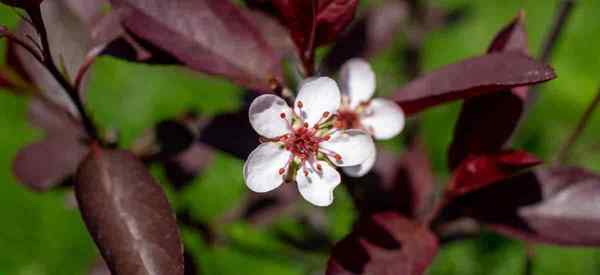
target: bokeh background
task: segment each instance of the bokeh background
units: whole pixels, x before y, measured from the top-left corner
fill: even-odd
[[[86,274],[97,258],[95,247],[85,228],[77,210],[70,206],[66,189],[43,194],[33,193],[17,183],[11,171],[11,162],[19,148],[40,138],[42,134],[26,122],[26,99],[0,90],[0,275],[51,275]],[[223,80],[194,73],[175,67],[134,64],[102,56],[94,66],[87,100],[94,119],[105,129],[118,129],[121,146],[126,147],[146,130],[158,122],[192,110],[208,116],[238,110],[244,94],[243,90]],[[556,48],[552,63],[558,74],[558,79],[542,86],[540,97],[514,139],[516,144],[550,161],[600,86],[600,0],[580,0],[577,5]],[[226,244],[210,246],[191,228],[181,228],[185,241],[204,274],[236,275],[241,274],[321,274],[328,256],[323,252],[307,252],[277,238],[279,232],[302,236],[302,228],[297,219],[283,216],[267,227],[253,227],[240,220],[215,228],[229,240]],[[470,56],[482,54],[497,31],[511,20],[521,8],[525,11],[531,53],[538,54],[559,0],[430,0],[431,5],[444,9],[461,11],[461,19],[446,27],[434,31],[426,37],[423,52],[423,70],[428,71]],[[243,184],[241,159],[219,152],[213,162],[195,182],[176,194],[167,183],[161,167],[152,167],[152,172],[163,184],[175,208],[189,208],[195,219],[207,222],[214,221],[237,205],[249,192]],[[488,232],[479,238],[453,243],[441,249],[428,274],[521,274],[525,263],[525,248],[523,243]],[[533,274],[544,275],[575,274],[600,274],[600,248],[564,248],[538,244],[533,265]],[[447,178],[446,153],[460,105],[455,103],[424,112],[422,128],[426,146],[441,183]],[[400,53],[406,46],[406,38],[400,33],[392,46],[371,60],[378,76],[378,94],[385,96],[408,80],[403,68],[404,60]],[[600,114],[596,114],[575,148],[571,162],[600,172]],[[343,188],[338,188],[334,205],[324,211],[327,235],[337,241],[349,232],[353,219],[352,205]],[[13,27],[19,19],[14,10],[0,5],[0,23]],[[362,0],[361,10],[384,1]],[[398,140],[384,145],[399,151]],[[5,41],[0,43],[0,52],[4,53]]]

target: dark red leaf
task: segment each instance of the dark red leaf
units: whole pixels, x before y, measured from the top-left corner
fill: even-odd
[[[236,113],[227,113],[215,117],[210,121],[200,130],[199,141],[203,143],[233,155],[241,159],[246,159],[249,154],[259,145],[259,137],[249,123],[247,107]]]
[[[421,143],[417,141],[400,157],[393,153],[383,150],[378,150],[377,157],[373,171],[362,178],[345,177],[343,181],[347,186],[361,215],[369,215],[373,213],[385,211],[396,211],[411,218],[420,219],[430,206],[434,188],[434,178],[429,159]]]
[[[260,90],[273,90],[273,80],[281,81],[282,75],[279,58],[257,28],[255,24],[247,19],[237,7],[228,1],[220,0],[176,0],[172,1],[152,0],[112,0],[117,7],[126,7],[130,9],[130,13],[124,19],[125,28],[136,36],[169,53],[181,62],[193,69],[210,74],[223,76],[247,87]]]
[[[356,11],[358,0],[274,0],[273,3],[279,12],[280,17],[290,31],[291,35],[303,58],[314,53],[314,50],[319,46],[333,42],[339,33],[344,30],[353,19]]]
[[[454,133],[454,138],[449,150],[449,168],[454,169],[470,154],[480,154],[496,152],[502,148],[512,135],[524,111],[528,88],[524,86],[475,97],[465,100]],[[524,14],[520,13],[510,24],[500,31],[492,43],[488,52],[517,52],[527,55],[527,36],[524,25]]]
[[[538,179],[543,186],[544,200],[537,204],[521,208],[518,213],[520,217],[524,219],[531,229],[543,238],[548,240],[552,243],[571,245],[591,245],[596,246],[600,245],[600,232],[596,229],[600,228],[600,181],[600,176],[579,168],[568,168],[564,167],[537,171]]]
[[[367,274],[390,275],[400,274],[413,275],[423,274],[432,261],[437,252],[438,246],[436,237],[426,227],[414,223],[408,219],[394,212],[382,212],[374,215],[358,224],[350,235],[338,243],[334,248],[328,263],[326,275],[335,275]]]
[[[357,57],[369,58],[386,48],[394,41],[394,37],[401,29],[408,16],[408,7],[406,3],[402,1],[388,1],[370,10],[351,25],[348,31],[340,35],[335,44],[323,61],[322,70],[330,74],[335,74],[346,61],[352,58]]]
[[[579,168],[569,167],[555,167],[551,168],[541,168],[467,194],[450,203],[441,216],[447,221],[463,215],[472,217],[486,224],[499,233],[518,238],[536,242],[562,245],[593,246],[600,245],[600,236],[595,228],[600,227],[600,218],[597,201],[600,196],[600,175]]]
[[[89,271],[89,275],[111,275],[111,273],[103,259],[99,257],[94,263],[90,269]]]
[[[198,142],[193,144],[186,150],[164,161],[165,171],[169,180],[174,186],[176,190],[178,190],[187,185],[211,163],[214,157],[214,150],[208,146]]]
[[[83,20],[92,20],[89,14],[77,14],[78,11],[70,9],[79,6],[67,1],[46,1],[41,6],[41,15],[43,19],[53,60],[59,68],[63,69],[67,79],[74,81],[77,77],[83,65],[88,62],[88,55],[93,47],[89,22]],[[77,115],[75,108],[68,98],[66,92],[42,64],[40,64],[29,52],[11,42],[8,48],[7,59],[14,70],[21,74],[23,78],[28,80],[41,91],[42,95],[57,104],[62,106]],[[16,32],[16,36],[25,42],[31,44],[35,41],[38,45],[42,45],[37,31],[28,22],[22,22]],[[101,6],[100,0],[94,0],[87,4]],[[31,48],[38,49],[33,44]],[[94,11],[99,12],[98,6]]]
[[[453,177],[447,188],[450,195],[455,196],[461,195],[481,188],[493,183],[496,183],[510,177],[524,169],[533,167],[542,163],[538,158],[524,151],[505,151],[497,153],[482,155],[472,155],[466,158],[454,172]]]
[[[544,82],[555,78],[554,71],[548,66],[538,62],[522,54],[513,52],[501,52],[468,59],[459,63],[452,64],[427,74],[420,78],[413,81],[394,93],[393,99],[399,104],[408,115],[416,113],[430,107],[452,101],[504,90],[516,87]]]
[[[316,45],[318,46],[330,43],[334,41],[339,33],[340,33],[345,29],[347,25],[351,23],[354,18],[358,4],[358,0],[318,0],[316,19]]]
[[[32,98],[29,104],[29,120],[36,126],[46,131],[46,137],[40,141],[29,145],[19,151],[13,162],[13,171],[19,182],[36,191],[46,191],[60,184],[75,173],[77,168],[87,154],[89,150],[85,143],[86,136],[78,121],[75,120],[60,107],[38,98]]]
[[[77,172],[75,188],[78,203],[86,225],[113,274],[118,275],[141,274],[184,275],[183,250],[174,214],[161,187],[154,180],[144,165],[131,154],[124,151],[106,150],[95,147],[90,153]]]
[[[173,56],[158,48],[132,35],[126,31],[122,24],[123,19],[128,16],[130,9],[126,7],[115,7],[108,13],[103,16],[92,25],[92,36],[94,45],[104,45],[101,55],[108,55],[127,60],[152,64],[182,64],[173,57]]]
[[[34,8],[40,5],[44,0],[0,0],[1,3],[8,5],[25,9],[29,9]]]
[[[80,141],[72,136],[51,136],[40,141],[29,145],[19,151],[13,162],[13,170],[15,175],[19,182],[36,191],[46,191],[60,184],[69,177],[74,174],[78,166],[84,158],[89,149]]]

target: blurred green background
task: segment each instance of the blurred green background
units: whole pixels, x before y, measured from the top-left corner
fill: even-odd
[[[45,275],[86,274],[98,254],[76,210],[68,205],[69,191],[56,191],[44,194],[33,193],[17,183],[11,172],[11,162],[19,148],[41,137],[41,132],[29,126],[25,118],[26,99],[0,91],[0,275]],[[127,146],[146,129],[161,120],[174,117],[188,110],[196,110],[208,115],[238,110],[243,92],[235,86],[221,79],[208,77],[171,67],[155,67],[131,63],[104,57],[95,64],[88,97],[89,107],[96,121],[105,129],[119,129],[122,146]],[[583,0],[578,2],[562,38],[557,45],[552,63],[560,78],[542,87],[541,96],[515,138],[516,146],[525,148],[548,160],[552,158],[595,93],[600,84],[600,0]],[[182,228],[184,238],[204,274],[322,274],[327,258],[326,253],[307,253],[292,247],[275,237],[274,233],[283,230],[295,235],[299,230],[298,221],[283,216],[270,227],[255,228],[239,221],[217,229],[227,235],[231,245],[207,246],[197,234],[188,228]],[[451,26],[431,33],[425,40],[423,65],[426,71],[484,52],[496,32],[513,18],[520,9],[525,9],[531,52],[537,55],[559,0],[431,0],[432,5],[446,9],[466,8],[466,18]],[[523,243],[487,232],[478,239],[453,243],[440,251],[428,274],[521,274],[524,264],[525,249]],[[195,218],[209,223],[231,209],[249,192],[244,186],[241,173],[242,161],[221,152],[203,175],[181,193],[176,194],[164,184],[175,207],[190,207]],[[537,275],[580,274],[600,274],[600,249],[562,247],[536,246],[533,270]],[[442,182],[446,175],[446,153],[460,105],[455,103],[428,111],[423,115],[423,130],[428,151]],[[372,59],[378,78],[378,93],[384,96],[407,81],[401,70],[402,60],[398,52],[405,44],[405,39],[399,35],[392,48]],[[600,172],[600,114],[596,114],[577,144],[571,162]],[[325,210],[329,234],[336,240],[348,234],[353,219],[352,204],[342,188],[338,188],[334,205]],[[0,6],[0,23],[14,27],[18,18],[12,9]],[[164,183],[164,171],[154,166],[152,173]],[[361,5],[382,3],[374,1],[361,1]],[[0,47],[4,53],[5,44],[2,40]]]

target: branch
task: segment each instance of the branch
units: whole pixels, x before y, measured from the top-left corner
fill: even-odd
[[[539,59],[544,63],[549,63],[551,59],[558,40],[561,36],[575,5],[575,0],[561,0],[558,7],[550,29],[542,45],[541,53]],[[539,94],[538,85],[530,90],[529,95],[527,99],[526,106],[526,110],[529,110],[533,104],[537,101]]]
[[[597,93],[590,104],[585,111],[579,121],[576,127],[571,134],[564,144],[561,146],[559,151],[555,160],[555,164],[559,165],[563,163],[567,160],[572,148],[587,126],[588,125],[593,113],[600,103],[600,87]]]
[[[4,37],[20,46],[28,52],[39,62],[43,64],[43,58],[35,48],[15,36],[15,35],[8,31],[8,29],[4,26],[0,26],[0,38]]]
[[[54,62],[49,44],[47,33],[42,17],[40,7],[30,9],[26,9],[40,37],[43,50],[43,59],[41,62],[62,87],[66,92],[68,96],[75,106],[81,118],[81,120],[88,136],[93,139],[100,141],[98,133],[92,121],[85,110],[84,106],[77,88],[68,81],[60,71]]]

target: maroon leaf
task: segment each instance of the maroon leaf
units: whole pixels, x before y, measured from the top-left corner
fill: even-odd
[[[105,45],[101,54],[108,55],[127,60],[138,62],[142,62],[150,64],[182,64],[177,60],[173,56],[158,48],[150,44],[135,37],[126,31],[122,24],[122,19],[129,15],[130,10],[126,7],[116,7],[96,21],[92,26],[92,36],[94,45]]]
[[[46,191],[58,185],[75,173],[77,168],[87,154],[89,150],[85,143],[85,134],[79,123],[75,120],[60,107],[38,98],[32,98],[29,104],[29,120],[36,126],[45,130],[46,134],[45,138],[20,150],[13,162],[13,171],[19,182],[36,191]]]
[[[205,169],[212,161],[214,157],[214,152],[212,148],[201,143],[198,142],[193,144],[186,150],[164,161],[165,171],[169,180],[174,186],[176,190],[178,190],[191,183],[193,179]]]
[[[538,158],[524,151],[505,151],[497,153],[482,155],[472,155],[463,161],[454,172],[453,178],[447,187],[449,194],[453,196],[461,195],[481,188],[493,183],[495,183],[510,177],[524,169],[533,167],[542,163]]]
[[[596,246],[600,245],[600,233],[597,229],[600,225],[600,176],[579,168],[564,167],[537,171],[538,179],[543,186],[544,200],[537,204],[521,208],[518,213],[520,217],[524,219],[531,229],[542,237],[549,240],[553,243],[575,245],[591,245]]]
[[[335,44],[325,58],[323,64],[323,70],[331,74],[337,72],[344,63],[351,58],[358,57],[368,58],[373,56],[390,45],[394,40],[395,35],[400,31],[408,16],[408,7],[406,3],[402,1],[388,1],[370,10],[351,25],[348,31],[344,33],[337,39]]]
[[[568,167],[555,167],[551,168],[541,168],[481,189],[468,194],[455,200],[446,208],[441,216],[445,220],[450,220],[464,215],[472,217],[486,224],[499,233],[518,238],[536,242],[562,245],[593,246],[600,245],[600,236],[595,229],[600,225],[600,219],[598,207],[600,176],[580,168]]]
[[[80,14],[70,8],[78,6],[68,1],[46,1],[41,6],[41,13],[48,38],[49,46],[54,62],[59,68],[63,69],[67,79],[74,82],[83,67],[88,62],[88,54],[93,48],[89,23],[83,20],[91,20],[88,14]],[[11,43],[8,48],[7,59],[14,70],[22,74],[22,78],[29,80],[33,85],[39,89],[44,97],[69,110],[77,117],[77,112],[68,97],[65,90],[43,65],[24,49]],[[16,32],[16,36],[27,43],[35,43],[41,46],[41,40],[37,32],[28,22],[22,22]],[[98,0],[93,0],[88,5],[92,3],[98,6],[102,3]],[[36,45],[31,47],[37,49]]]
[[[376,274],[387,275],[398,274],[414,275],[423,274],[437,253],[438,246],[436,237],[426,227],[414,223],[408,219],[394,212],[377,213],[365,221],[359,223],[350,235],[338,243],[334,248],[328,263],[326,275]]]
[[[111,275],[111,273],[103,259],[99,257],[99,258],[95,260],[94,264],[92,266],[89,271],[89,275]]]
[[[361,215],[365,215],[385,211],[397,211],[409,217],[417,219],[421,218],[430,207],[434,186],[434,178],[429,159],[421,143],[417,141],[399,158],[396,154],[383,150],[378,150],[377,157],[373,171],[362,178],[354,178],[346,177],[342,180],[348,188]]]
[[[237,7],[228,1],[218,0],[176,0],[172,1],[152,0],[112,0],[116,6],[129,8],[130,12],[124,19],[125,28],[136,36],[169,53],[181,62],[193,69],[210,74],[223,76],[247,87],[260,90],[272,90],[274,80],[281,81],[282,75],[278,57],[257,28],[255,24],[247,19]]]
[[[413,114],[430,107],[452,101],[504,90],[520,86],[535,84],[553,79],[555,75],[551,68],[522,54],[513,52],[502,52],[500,53],[492,53],[482,56],[468,59],[459,63],[452,64],[432,72],[409,83],[394,94],[393,98],[404,110],[408,115]]]
[[[334,41],[337,36],[352,20],[355,14],[358,2],[357,0],[274,0],[273,3],[279,12],[281,19],[288,28],[295,43],[303,59],[313,55],[314,51],[317,47]]]
[[[454,169],[470,154],[480,154],[496,152],[502,148],[511,136],[517,125],[524,110],[528,88],[524,86],[480,96],[465,100],[454,133],[454,138],[449,150],[449,168]],[[510,24],[500,31],[490,46],[489,52],[517,52],[527,55],[527,36],[524,25],[524,14],[520,13]]]
[[[200,130],[199,141],[203,143],[233,155],[241,159],[246,159],[251,152],[259,145],[259,137],[249,123],[247,106],[238,112],[234,113],[227,113],[215,117]]]
[[[0,2],[4,4],[8,5],[25,9],[29,9],[34,8],[40,5],[44,0],[1,0]]]
[[[107,150],[95,147],[90,153],[77,172],[75,188],[77,198],[83,218],[88,229],[100,250],[112,273],[116,275],[135,274],[145,274],[184,275],[183,250],[174,214],[161,187],[154,180],[144,165],[131,154],[125,151]]]

